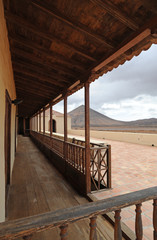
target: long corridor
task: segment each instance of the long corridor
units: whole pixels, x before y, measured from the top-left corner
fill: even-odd
[[[15,162],[14,164],[12,180],[12,184],[10,188],[10,192],[8,204],[8,220],[14,219],[21,218],[42,213],[70,207],[86,203],[88,202],[85,198],[79,195],[66,181],[62,175],[58,172],[44,155],[40,151],[28,137],[19,136]],[[68,229],[69,237],[68,239],[82,239],[89,239],[89,220],[82,220],[74,224],[70,224]],[[111,225],[107,222],[99,215],[97,222],[98,229],[97,231],[98,235],[98,239],[113,239],[113,229]],[[56,240],[60,239],[60,229],[58,228],[35,234],[32,239],[35,240]]]

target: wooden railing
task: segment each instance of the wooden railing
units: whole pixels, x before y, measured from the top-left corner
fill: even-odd
[[[65,142],[60,138],[55,137],[53,136],[51,137],[45,134],[39,133],[32,131],[31,130],[31,135],[37,139],[49,149],[51,150],[61,157],[64,158],[65,162],[69,164],[79,172],[85,175],[86,170],[85,147],[85,143],[84,141],[73,138],[71,142]],[[111,147],[110,145],[102,146],[102,144],[91,143],[90,146],[90,164],[91,186],[91,190],[99,190],[105,188],[111,188]]]
[[[90,219],[90,229],[89,240],[97,240],[96,225],[96,220],[98,215],[102,215],[114,211],[115,215],[114,240],[122,240],[121,221],[120,213],[123,208],[133,205],[135,205],[135,211],[136,215],[135,222],[135,234],[137,240],[141,240],[143,237],[142,219],[141,212],[141,207],[143,202],[153,199],[153,212],[152,221],[154,229],[154,240],[157,240],[157,187],[153,187],[139,191],[115,197],[79,206],[59,210],[25,218],[17,220],[8,221],[0,224],[0,240],[15,239],[22,237],[25,239],[32,239],[32,236],[34,233],[58,227],[60,228],[60,240],[68,240],[68,226],[71,223],[77,222],[84,219]]]
[[[111,145],[108,145],[104,146],[104,144],[100,144],[92,142],[90,144],[90,163],[91,181],[92,185],[91,186],[92,190],[99,190],[105,188],[111,188]],[[72,141],[75,144],[82,146],[82,147],[85,146],[85,142],[84,141],[79,139],[73,138]]]
[[[34,138],[35,136],[38,140],[39,141],[43,144],[48,148],[52,150],[60,156],[63,157],[64,155],[64,142],[63,140],[56,137],[51,137],[45,134],[39,133],[38,131],[38,133],[34,131],[31,131],[31,136],[32,134]]]
[[[99,190],[103,188],[111,188],[111,146],[109,145],[102,147],[92,147],[90,148],[91,160],[90,170],[91,172],[91,180],[93,185],[92,188],[94,190]]]
[[[66,149],[67,153],[65,159],[66,157],[66,161],[79,171],[83,173],[84,175],[85,173],[85,147],[83,146],[79,146],[79,145],[67,142],[66,143]]]

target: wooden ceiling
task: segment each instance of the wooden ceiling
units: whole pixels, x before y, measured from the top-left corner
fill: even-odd
[[[19,105],[19,115],[26,117],[31,116],[59,95],[70,94],[83,86],[86,81],[93,81],[100,76],[118,66],[144,50],[148,49],[152,43],[157,43],[157,5],[156,0],[133,0],[129,1],[125,0],[54,0],[4,0],[4,6],[9,38],[17,97],[23,99],[23,103]],[[70,87],[74,84],[74,88]]]

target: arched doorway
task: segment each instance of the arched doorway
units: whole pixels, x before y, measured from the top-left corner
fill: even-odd
[[[53,132],[57,133],[56,132],[56,120],[53,119],[52,124],[52,128]]]

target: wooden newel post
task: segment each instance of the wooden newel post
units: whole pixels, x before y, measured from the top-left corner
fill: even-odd
[[[97,240],[97,236],[96,229],[97,226],[96,221],[97,217],[96,216],[91,218],[90,219],[90,225],[89,223],[90,227],[90,236],[89,240]]]
[[[107,145],[108,149],[107,150],[107,164],[108,168],[107,177],[107,187],[110,188],[112,187],[111,172],[111,145]]]
[[[66,224],[61,226],[60,225],[60,230],[61,230],[60,234],[61,240],[68,240],[68,234],[67,230],[68,228],[68,224]]]
[[[154,205],[153,210],[153,220],[154,234],[154,240],[157,240],[157,199],[154,199],[153,207]]]
[[[89,82],[85,83],[85,166],[86,182],[86,194],[90,192],[91,192],[91,185],[90,168],[90,109],[89,104],[90,106],[89,101],[89,83],[87,83]]]
[[[143,236],[142,220],[141,211],[142,213],[141,208],[142,204],[138,204],[137,203],[136,208],[135,212],[136,210],[136,215],[135,228],[136,236],[136,240],[142,240]]]
[[[114,240],[122,240],[122,236],[121,225],[121,218],[120,214],[121,210],[117,210],[116,212],[115,210],[115,221],[114,236]]]

